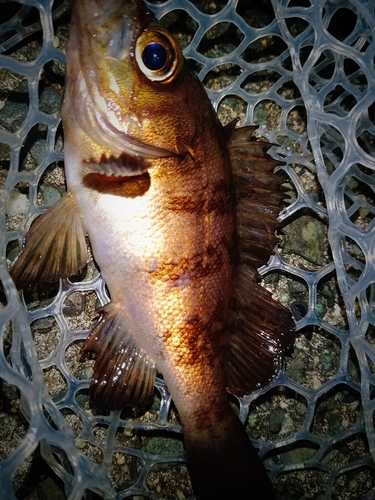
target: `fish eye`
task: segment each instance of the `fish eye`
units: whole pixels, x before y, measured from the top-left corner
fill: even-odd
[[[166,31],[161,28],[154,28],[144,31],[137,40],[136,45],[135,55],[137,63],[140,69],[149,80],[165,83],[172,81],[179,73],[183,65],[183,56],[180,48],[176,40]]]
[[[167,61],[167,53],[165,48],[161,44],[154,42],[149,43],[144,49],[142,53],[142,60],[144,64],[150,71],[154,71],[161,70],[165,65]]]

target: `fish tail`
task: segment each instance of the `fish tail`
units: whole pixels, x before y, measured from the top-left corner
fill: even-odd
[[[275,492],[271,481],[258,455],[257,450],[253,447],[243,426],[233,412],[224,432],[218,434],[214,432],[210,435],[206,433],[200,434],[196,430],[192,436],[186,429],[184,433],[186,453],[193,487],[198,500],[275,500]]]

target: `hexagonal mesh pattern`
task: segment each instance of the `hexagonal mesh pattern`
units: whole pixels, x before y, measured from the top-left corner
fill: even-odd
[[[224,123],[239,115],[243,123],[260,125],[259,133],[275,145],[270,150],[288,176],[288,203],[280,218],[283,222],[282,249],[261,270],[265,285],[293,310],[298,321],[295,347],[280,374],[268,388],[233,401],[275,483],[280,498],[371,498],[375,452],[374,413],[375,314],[374,297],[375,268],[374,123],[375,76],[374,1],[322,0],[200,1],[169,0],[161,4],[148,4],[178,38]],[[62,170],[63,150],[59,111],[64,75],[64,46],[66,41],[69,1],[28,0],[0,3],[0,183],[0,281],[0,355],[1,399],[0,498],[13,499],[39,444],[44,461],[61,477],[68,498],[193,499],[184,459],[178,418],[163,380],[157,380],[154,404],[142,412],[100,413],[89,402],[88,389],[92,361],[81,358],[80,348],[93,322],[95,307],[108,301],[104,285],[92,261],[82,281],[66,281],[26,291],[21,300],[7,272],[7,263],[15,257],[23,236],[33,220],[63,194],[64,182]]]

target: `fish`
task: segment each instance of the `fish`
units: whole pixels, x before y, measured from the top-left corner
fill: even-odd
[[[98,309],[98,320],[83,347],[83,353],[94,353],[96,359],[88,393],[97,408],[111,410],[146,405],[154,395],[155,377],[161,373],[176,406],[183,430],[186,458],[195,494],[199,500],[275,499],[274,487],[253,444],[228,401],[228,390],[237,397],[269,384],[282,367],[283,354],[293,339],[293,323],[289,310],[274,299],[259,283],[258,268],[267,261],[277,245],[278,216],[283,203],[282,176],[274,173],[276,162],[267,154],[270,144],[253,139],[254,127],[222,126],[200,81],[190,70],[175,37],[159,24],[141,0],[75,0],[73,4],[66,55],[66,86],[61,110],[64,133],[64,151],[67,194],[36,220],[25,236],[23,249],[11,268],[11,275],[18,289],[75,275],[86,266],[88,258],[86,235],[110,295],[110,302]]]

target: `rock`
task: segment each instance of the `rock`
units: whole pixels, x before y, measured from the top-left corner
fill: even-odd
[[[275,434],[280,432],[285,416],[286,411],[279,407],[272,410],[272,411],[270,415],[270,431]]]
[[[310,216],[302,216],[287,226],[284,230],[285,238],[284,236],[283,250],[285,254],[297,254],[313,264],[322,265],[324,264],[324,243],[326,227],[323,223]]]
[[[320,354],[319,360],[321,364],[322,368],[321,370],[323,375],[325,375],[331,371],[335,368],[335,364],[333,359],[331,355],[322,353],[324,354]]]
[[[48,205],[46,206],[51,206],[61,198],[61,196],[58,190],[50,186],[46,185],[41,185],[40,190],[43,200],[43,204]]]
[[[50,478],[48,477],[38,485],[38,496],[39,500],[65,500],[66,498],[63,492],[55,482]]]
[[[302,463],[309,460],[316,454],[316,450],[313,448],[306,447],[302,448],[293,449],[284,453],[280,457],[282,463],[290,465],[292,463]]]
[[[52,87],[47,86],[43,88],[40,94],[39,105],[40,110],[48,114],[52,114],[57,112],[60,109],[62,96]]]
[[[1,126],[8,131],[14,133],[21,126],[25,119],[29,108],[26,102],[27,94],[25,94],[25,102],[14,102],[8,101],[0,110],[0,126]]]

